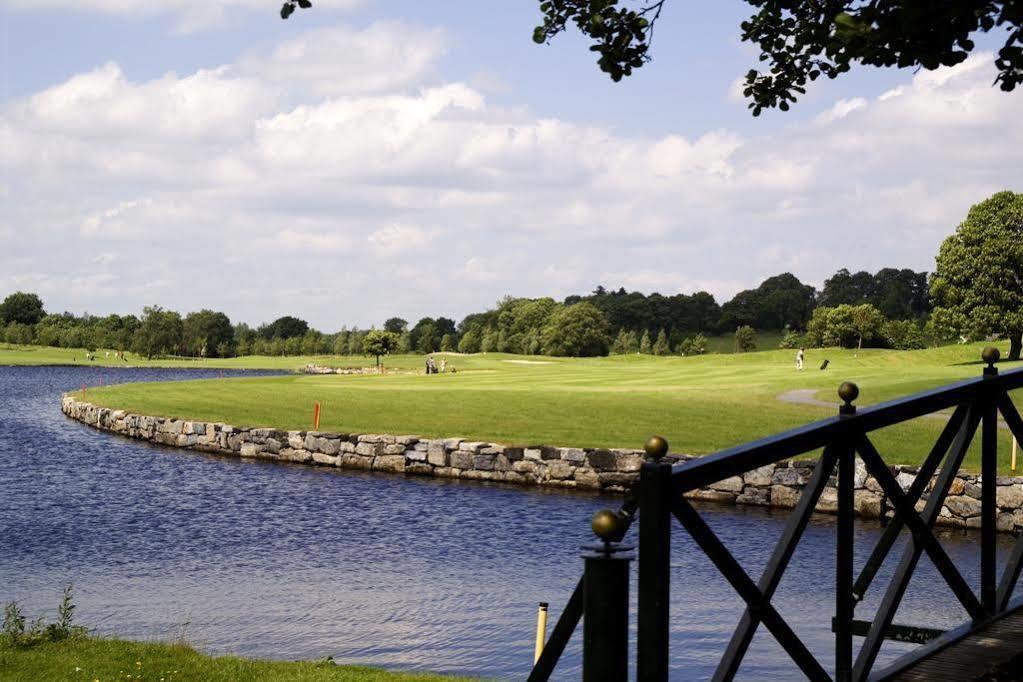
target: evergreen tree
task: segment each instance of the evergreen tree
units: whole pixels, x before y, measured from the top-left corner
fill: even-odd
[[[670,354],[670,349],[665,330],[662,328],[659,332],[652,348],[652,354],[659,356],[664,356]]]
[[[652,354],[652,348],[649,333],[647,330],[644,330],[642,337],[639,344],[639,353],[644,354]]]

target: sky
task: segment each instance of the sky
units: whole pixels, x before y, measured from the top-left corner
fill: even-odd
[[[938,71],[859,69],[836,81],[820,82],[789,112],[750,117],[738,83],[756,63],[756,49],[740,41],[738,25],[752,10],[739,0],[671,0],[657,29],[651,62],[617,85],[598,70],[584,40],[570,33],[543,47],[530,40],[540,16],[536,0],[322,0],[282,22],[277,0],[0,0],[0,297],[18,289],[39,293],[49,311],[134,314],[152,303],[183,312],[211,307],[252,325],[292,313],[325,331],[382,324],[387,317],[462,316],[489,308],[504,295],[561,297],[603,286],[669,294],[708,290],[720,301],[786,270],[816,287],[839,268],[875,270],[888,266],[931,270],[938,247],[975,204],[1000,189],[1023,190],[1023,92],[1003,93],[993,86],[995,37],[982,37],[967,63]]]

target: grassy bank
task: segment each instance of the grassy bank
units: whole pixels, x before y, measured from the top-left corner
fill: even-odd
[[[857,353],[838,349],[812,350],[807,355],[808,370],[796,373],[792,351],[689,357],[616,356],[592,359],[526,357],[497,354],[448,357],[459,373],[429,376],[400,374],[381,376],[298,376],[123,385],[88,391],[89,401],[140,413],[290,429],[310,429],[314,400],[322,404],[321,430],[355,433],[408,433],[424,436],[457,436],[513,444],[548,444],[589,447],[639,447],[651,432],[663,433],[677,451],[706,453],[834,414],[834,408],[781,401],[779,395],[800,389],[821,399],[838,402],[834,392],[841,381],[854,380],[860,385],[862,406],[965,378],[980,376],[980,344],[909,352],[870,350]],[[923,458],[942,425],[941,420],[923,419],[878,433],[877,442],[891,463],[916,463]],[[389,359],[393,366],[420,364],[422,356]],[[826,357],[831,363],[827,371],[815,369]],[[1003,452],[1007,452],[1009,436],[1002,432]]]
[[[41,346],[0,343],[0,366],[76,365],[89,366],[112,366],[193,368],[234,369],[265,369],[296,370],[309,364],[337,367],[361,367],[375,365],[375,358],[363,356],[247,356],[235,358],[212,358],[206,359],[175,357],[149,359],[134,353],[126,353],[126,360],[116,359],[114,350],[100,349],[94,353],[94,360],[87,360],[85,349],[70,349]],[[734,352],[734,336],[708,337],[708,352],[714,354],[729,354]],[[390,367],[407,369],[417,368],[422,364],[423,356],[412,354],[388,357],[386,361]],[[775,349],[781,339],[781,334],[776,332],[764,332],[757,335],[758,348]]]
[[[40,680],[80,680],[84,682],[116,680],[179,681],[201,680],[205,682],[229,681],[378,682],[456,682],[467,679],[421,674],[392,673],[376,669],[335,665],[331,662],[287,662],[244,659],[229,656],[210,657],[182,644],[149,643],[85,637],[46,643],[26,648],[0,646],[0,679],[12,682],[36,682]]]

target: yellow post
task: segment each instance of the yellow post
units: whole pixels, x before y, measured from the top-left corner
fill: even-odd
[[[534,666],[539,659],[545,646],[546,640],[548,605],[546,602],[540,602],[538,610],[536,636],[535,643]]]
[[[1011,471],[1015,472],[1017,467],[1017,459],[1018,441],[1014,436],[1012,442],[1011,465]]]

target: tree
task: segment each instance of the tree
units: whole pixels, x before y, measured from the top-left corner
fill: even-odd
[[[262,326],[259,331],[260,335],[266,339],[287,339],[304,336],[309,329],[308,322],[292,316],[284,316],[275,320],[268,325]]]
[[[471,354],[480,352],[480,346],[481,342],[479,332],[474,329],[464,333],[457,347],[460,353]]]
[[[652,347],[652,353],[657,356],[664,356],[670,354],[670,348],[665,330],[662,328],[659,332]]]
[[[397,348],[399,341],[399,334],[390,331],[378,330],[372,330],[366,333],[362,343],[363,350],[365,354],[375,356],[377,369],[380,367],[380,356],[389,354]]]
[[[233,353],[234,339],[234,330],[227,315],[221,312],[204,309],[198,312],[189,313],[183,321],[183,338],[187,348],[193,354],[199,354],[204,346],[207,350],[207,356],[214,357],[222,357],[222,351],[228,354]]]
[[[182,339],[182,321],[180,316],[177,312],[167,311],[155,305],[144,308],[141,323],[133,338],[133,348],[137,353],[145,355],[149,360],[155,355],[174,352],[180,347]]]
[[[41,300],[37,294],[18,291],[7,296],[0,305],[0,326],[5,326],[12,323],[27,325],[34,325],[41,321],[46,315]]]
[[[845,348],[861,348],[865,345],[871,345],[879,341],[883,343],[882,329],[885,319],[878,310],[868,303],[857,306],[843,304],[832,308],[822,307],[815,309],[813,316],[807,327],[806,342],[814,346],[839,346]]]
[[[652,347],[648,330],[644,330],[643,334],[639,343],[638,352],[642,354],[652,354]]]
[[[750,326],[760,329],[780,330],[786,327],[802,328],[809,319],[814,306],[816,292],[812,286],[804,284],[791,273],[783,273],[764,280],[757,288],[740,292],[730,301],[722,305],[719,326],[722,332],[742,326]]]
[[[975,46],[971,36],[1003,27],[1009,34],[994,63],[999,72],[995,80],[1008,93],[1023,81],[1023,8],[1018,0],[835,0],[808,2],[785,0],[745,0],[757,10],[741,27],[741,40],[757,45],[768,72],[751,69],[745,76],[744,94],[755,117],[766,107],[788,111],[790,102],[806,92],[807,84],[823,75],[833,79],[857,65],[880,67],[920,67],[930,70],[962,63]],[[655,26],[667,0],[540,0],[543,23],[534,29],[533,41],[544,44],[573,25],[591,41],[590,50],[598,54],[598,67],[617,82],[650,60],[649,52]],[[304,7],[309,0],[291,0],[291,10],[281,15],[291,14],[296,3]]]
[[[756,340],[756,333],[754,328],[748,325],[744,325],[737,328],[735,332],[735,351],[742,353],[755,351],[757,347]]]
[[[385,321],[383,326],[384,330],[392,333],[401,334],[405,333],[408,329],[408,324],[405,319],[398,317],[392,317]]]
[[[1023,347],[1023,229],[1023,194],[1003,191],[972,207],[966,218],[941,245],[931,285],[931,293],[934,304],[933,317],[937,328],[979,339],[989,334],[999,334],[1010,340],[1009,360],[1019,360]]]
[[[544,354],[555,356],[590,357],[607,355],[609,351],[610,326],[605,316],[596,307],[589,303],[579,303],[574,305],[562,307],[551,316],[541,335],[541,341]]]

